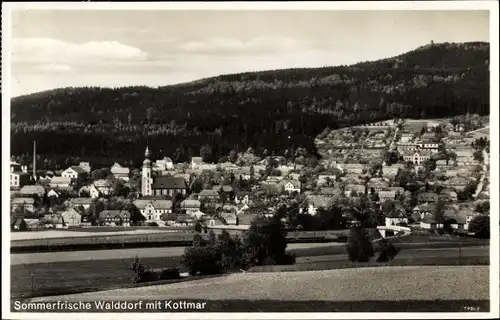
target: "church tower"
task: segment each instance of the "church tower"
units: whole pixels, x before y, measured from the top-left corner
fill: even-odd
[[[152,188],[153,180],[151,175],[152,171],[152,167],[151,162],[149,159],[150,153],[149,149],[147,146],[145,153],[145,159],[143,162],[142,173],[142,177],[141,192],[143,196],[151,196],[152,194]]]

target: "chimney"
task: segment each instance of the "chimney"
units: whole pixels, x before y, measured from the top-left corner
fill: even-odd
[[[35,181],[36,179],[36,139],[33,144],[33,177]]]

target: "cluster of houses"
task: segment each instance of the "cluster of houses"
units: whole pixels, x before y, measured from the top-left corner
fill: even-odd
[[[120,180],[132,190],[129,197],[123,200],[137,209],[144,218],[144,224],[163,226],[188,226],[203,218],[209,226],[249,224],[264,206],[267,214],[272,214],[272,206],[267,204],[272,199],[302,199],[302,212],[315,215],[319,209],[328,207],[339,198],[376,194],[377,201],[381,207],[390,202],[391,208],[386,214],[385,220],[388,225],[407,224],[412,220],[420,223],[420,227],[430,229],[438,226],[433,218],[437,201],[446,202],[446,215],[455,219],[455,229],[467,229],[467,225],[475,215],[474,208],[475,202],[489,200],[488,166],[474,159],[473,139],[463,134],[449,134],[439,142],[430,131],[419,135],[397,128],[398,122],[385,122],[379,126],[367,126],[374,131],[364,137],[358,149],[352,149],[350,145],[327,143],[328,137],[319,141],[319,147],[327,151],[317,171],[281,157],[274,157],[274,168],[269,172],[270,158],[245,164],[228,162],[213,164],[204,162],[201,157],[193,157],[189,164],[175,164],[167,157],[152,162],[148,147],[139,176],[132,176],[133,169],[114,163],[110,168],[111,178],[96,179],[75,190],[75,184],[82,174],[90,175],[92,168],[88,162],[82,162],[59,172],[46,172],[30,175],[26,166],[11,162],[11,204],[14,229],[57,228],[85,226],[96,224],[106,226],[129,226],[133,223],[130,210],[102,210],[95,221],[88,214],[90,207],[102,198],[116,197],[113,180]],[[398,183],[397,177],[404,170],[424,171],[423,163],[444,149],[456,153],[456,159],[437,160],[431,180],[418,182],[423,186],[413,194]],[[57,212],[49,209],[43,217],[33,218],[29,214],[36,212],[41,198],[59,198],[65,192],[72,195]],[[234,183],[224,183],[222,178],[211,184],[204,183],[202,188],[196,192],[192,189],[194,181],[206,172],[219,173],[219,177],[232,176],[235,181],[246,181],[249,185],[243,190]],[[373,162],[391,147],[399,153],[401,162],[374,166]],[[479,181],[482,186],[471,201],[459,203],[458,194],[470,184]],[[403,198],[415,196],[417,204],[410,210],[402,204]],[[358,151],[358,157],[346,155],[345,150]],[[440,189],[439,194],[424,187],[429,185]],[[410,170],[408,162],[414,163]],[[457,132],[455,127],[449,132]]]

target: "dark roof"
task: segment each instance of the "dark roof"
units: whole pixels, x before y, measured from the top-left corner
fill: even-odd
[[[170,213],[165,213],[161,214],[161,220],[164,221],[173,221],[177,220],[177,214],[173,212],[168,212]]]
[[[178,214],[176,218],[176,221],[180,222],[187,221],[192,221],[193,219],[192,217],[186,214]]]
[[[242,214],[237,216],[238,220],[238,224],[243,225],[250,225],[252,221],[258,217],[260,216],[257,214]]]
[[[72,169],[79,174],[81,173],[85,173],[86,172],[82,167],[78,166],[71,166],[71,170]]]
[[[130,218],[130,212],[126,210],[103,210],[100,214],[99,218],[103,217],[104,218],[109,215],[110,217],[114,217],[118,216],[122,218],[127,217],[125,218]]]
[[[152,187],[154,189],[186,189],[186,183],[184,179],[183,178],[175,177],[164,176],[160,176],[154,180]]]

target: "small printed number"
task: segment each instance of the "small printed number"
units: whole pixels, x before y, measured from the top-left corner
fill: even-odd
[[[477,312],[480,311],[480,307],[469,306],[465,306],[463,307],[465,311],[473,312]]]

